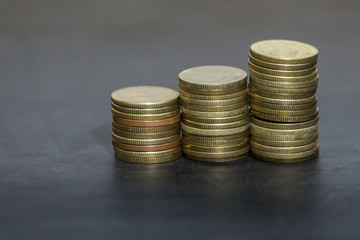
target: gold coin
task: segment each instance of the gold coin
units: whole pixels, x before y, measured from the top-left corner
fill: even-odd
[[[311,143],[317,140],[318,139],[318,135],[316,135],[313,137],[307,138],[299,140],[291,140],[293,141],[285,140],[278,140],[280,141],[264,139],[259,137],[253,136],[251,136],[251,141],[253,141],[263,145],[275,147],[293,147],[306,145]]]
[[[250,54],[254,57],[260,60],[267,61],[265,62],[292,64],[299,64],[313,62],[317,61],[318,54],[318,50],[312,45],[296,41],[286,40],[264,40],[257,42],[253,43],[250,47]]]
[[[317,70],[312,73],[308,75],[300,76],[279,76],[266,74],[258,72],[250,68],[249,67],[250,76],[252,77],[254,76],[263,79],[271,81],[282,82],[301,82],[310,81],[314,79],[318,74]]]
[[[274,115],[283,116],[302,116],[316,113],[318,110],[317,106],[312,107],[308,109],[290,111],[288,110],[275,110],[268,108],[261,107],[253,103],[250,103],[250,107],[251,109],[262,113]]]
[[[263,61],[253,57],[250,53],[249,55],[249,61],[250,61],[254,64],[267,68],[273,69],[284,70],[300,70],[310,68],[316,65],[317,63],[317,61],[307,63],[295,64],[286,64],[282,63],[282,64]]]
[[[196,111],[207,112],[221,112],[235,110],[239,109],[248,105],[248,100],[246,100],[238,103],[220,106],[206,106],[202,105],[190,104],[183,102],[181,102],[181,106],[187,109]]]
[[[115,153],[121,155],[133,157],[161,157],[175,154],[182,150],[180,145],[178,146],[170,149],[158,151],[145,151],[147,152],[131,151],[125,150],[115,147],[114,148]]]
[[[163,144],[175,141],[180,137],[180,134],[178,134],[168,137],[163,138],[145,139],[139,139],[127,138],[119,136],[113,133],[112,134],[112,140],[121,143],[133,145],[156,145]]]
[[[163,87],[151,86],[137,86],[133,87],[128,87],[119,89],[115,91],[111,94],[111,100],[118,105],[123,107],[136,108],[158,108],[172,105],[178,103],[178,96],[179,96],[178,92],[172,89]]]
[[[215,147],[223,147],[237,145],[244,141],[249,141],[248,132],[247,130],[247,135],[242,137],[232,139],[224,140],[213,140],[207,139],[202,141],[198,141],[194,139],[196,138],[183,137],[183,142],[187,142],[186,143],[198,146]]]
[[[317,94],[315,94],[307,98],[297,99],[282,99],[278,98],[264,97],[254,93],[250,93],[250,103],[254,99],[264,102],[275,104],[284,105],[294,105],[305,104],[313,102],[316,100],[317,100]]]
[[[124,113],[133,114],[139,114],[143,115],[150,114],[160,114],[170,112],[174,110],[179,109],[179,105],[178,103],[168,106],[160,108],[151,108],[147,109],[135,108],[131,108],[123,107],[119,106],[112,102],[111,103],[111,107],[117,111]]]
[[[210,136],[221,136],[233,134],[245,131],[250,128],[248,124],[242,125],[244,126],[228,129],[201,129],[190,127],[186,125],[183,123],[181,123],[182,129],[187,132],[193,134],[197,135]]]
[[[215,117],[213,118],[220,117],[228,117],[248,112],[249,109],[247,105],[244,106],[235,110],[218,112],[207,112],[199,111],[188,109],[182,106],[180,108],[183,113],[198,117],[210,118]]]
[[[294,94],[277,93],[269,92],[257,89],[250,86],[249,89],[250,96],[251,94],[255,94],[263,97],[279,99],[286,99],[290,100],[295,99],[301,99],[308,98],[316,94],[316,90],[307,92],[305,93],[297,93],[299,94],[292,93]]]
[[[252,97],[250,100],[250,105],[253,104],[257,105],[257,106],[270,109],[277,110],[294,111],[308,109],[317,106],[317,100],[314,101],[309,103],[301,104],[276,104],[260,101],[255,98]]]
[[[239,141],[239,139],[244,138],[248,138],[249,133],[249,129],[246,130],[238,133],[221,136],[205,136],[193,134],[189,133],[185,131],[182,131],[182,139],[188,142],[198,142],[199,144],[207,142],[214,142],[214,143],[218,141],[227,141],[234,140]]]
[[[195,155],[191,155],[184,153],[184,156],[189,159],[203,162],[220,163],[222,163],[234,161],[244,159],[248,156],[248,153],[242,154],[244,155],[240,155],[233,157],[229,157],[213,158],[203,157]]]
[[[255,148],[256,149],[267,152],[280,153],[297,153],[307,151],[312,149],[319,145],[317,140],[307,145],[292,147],[274,147],[260,144],[254,141],[250,141],[250,143],[251,149]]]
[[[317,144],[317,147],[307,151],[296,153],[273,153],[259,150],[255,148],[252,148],[251,151],[252,156],[262,160],[267,161],[283,163],[289,163],[303,161],[312,159],[317,157],[319,152],[319,147]]]
[[[313,126],[317,124],[318,124],[319,119],[318,115],[315,119],[308,121],[304,122],[292,123],[277,123],[273,122],[265,121],[262,120],[252,116],[251,119],[251,124],[259,126],[264,128],[271,129],[286,130],[290,130],[301,129]]]
[[[119,124],[113,121],[112,123],[112,127],[118,131],[132,133],[151,133],[166,132],[171,130],[175,130],[179,131],[180,127],[180,122],[173,124],[164,126],[154,127],[136,127],[125,125]]]
[[[208,118],[198,117],[191,115],[187,115],[189,114],[182,113],[182,119],[186,119],[192,121],[200,123],[213,124],[227,123],[240,121],[248,117],[249,117],[249,113],[247,112],[241,114],[228,117],[212,118]]]
[[[180,96],[185,97],[192,99],[205,100],[223,100],[235,98],[240,98],[248,95],[248,90],[246,86],[245,87],[243,90],[237,91],[233,93],[228,94],[216,95],[208,95],[189,93],[180,89],[179,88]]]
[[[315,137],[316,136],[318,136],[318,130],[315,130],[311,132],[306,132],[297,134],[275,135],[265,134],[264,132],[260,132],[256,130],[252,129],[251,130],[251,140],[253,136],[264,139],[274,141],[293,141],[302,140]]]
[[[271,129],[262,127],[252,123],[251,126],[251,131],[255,131],[265,133],[263,134],[278,135],[295,135],[304,134],[302,133],[317,131],[318,129],[318,123],[308,127],[299,129],[290,129],[292,130],[286,129],[287,130],[281,129]]]
[[[242,119],[244,120],[234,122],[226,123],[215,124],[213,123],[209,124],[205,123],[201,123],[192,121],[191,120],[183,119],[182,120],[183,123],[190,127],[202,129],[223,129],[236,128],[242,126],[246,124],[249,124],[249,118]]]
[[[180,100],[181,104],[191,104],[205,106],[223,106],[230,105],[238,103],[241,103],[245,101],[248,101],[248,96],[249,95],[245,94],[240,97],[222,100],[205,100],[189,98],[184,96],[183,97],[180,93]]]
[[[279,122],[302,122],[309,121],[318,117],[318,110],[314,113],[308,115],[298,116],[284,116],[268,114],[257,111],[252,109],[251,112],[251,114],[259,118],[270,121]]]
[[[266,68],[256,65],[249,61],[248,62],[248,67],[258,72],[270,75],[281,76],[286,76],[290,77],[297,76],[303,76],[308,75],[316,71],[316,65],[310,68],[301,70],[278,70],[274,69]]]
[[[179,152],[175,154],[162,157],[132,157],[115,153],[115,158],[119,160],[132,163],[145,164],[150,164],[163,163],[175,160],[181,157],[182,156],[182,152],[180,150]]]
[[[199,89],[224,89],[238,87],[246,85],[247,77],[247,73],[241,69],[233,67],[225,66],[199,66],[182,71],[179,75],[179,83],[185,87]]]
[[[170,118],[175,116],[179,114],[180,113],[179,109],[174,110],[170,112],[158,114],[135,114],[123,113],[116,110],[112,108],[111,110],[114,115],[120,118],[122,118],[134,120],[160,120]]]
[[[224,146],[211,147],[195,145],[191,144],[192,143],[183,142],[183,149],[190,150],[194,151],[201,152],[221,153],[234,151],[243,149],[244,148],[249,146],[249,141],[247,140],[239,143],[238,145]]]
[[[126,138],[141,139],[155,139],[160,138],[169,137],[176,134],[179,134],[179,129],[174,129],[167,131],[165,131],[161,132],[161,131],[153,133],[142,133],[132,132],[120,131],[114,128],[112,128],[112,131],[115,135]]]
[[[225,152],[204,152],[196,151],[184,148],[183,150],[184,154],[188,155],[189,156],[195,156],[205,158],[211,158],[209,159],[218,158],[223,158],[239,156],[246,154],[249,150],[250,148],[248,145],[243,148],[238,150],[237,150]]]
[[[164,119],[158,120],[135,120],[117,117],[116,115],[113,115],[113,121],[119,124],[131,126],[136,127],[156,127],[170,125],[177,123],[180,121],[180,114],[177,114],[176,116]]]
[[[268,92],[272,93],[281,94],[300,94],[305,93],[312,92],[316,91],[317,87],[317,84],[313,86],[305,88],[285,88],[275,87],[271,87],[257,83],[256,81],[252,81],[251,79],[249,87],[254,88],[259,90]]]
[[[114,141],[112,141],[114,147],[120,149],[129,151],[144,152],[159,151],[166,150],[180,146],[181,142],[180,138],[172,142],[163,144],[155,145],[146,145],[142,146],[140,145],[135,145],[125,144]]]
[[[230,94],[238,92],[246,89],[246,84],[245,84],[242,86],[230,88],[218,89],[206,89],[192,88],[186,87],[179,83],[178,85],[180,90],[181,90],[184,92],[191,93],[189,94],[206,95],[219,95]]]
[[[284,88],[289,89],[287,88],[293,89],[297,89],[308,88],[316,85],[317,87],[318,81],[318,75],[312,80],[301,82],[282,82],[272,81],[264,79],[258,78],[260,77],[252,76],[250,78],[250,82],[255,82],[259,84],[268,86],[269,87]]]

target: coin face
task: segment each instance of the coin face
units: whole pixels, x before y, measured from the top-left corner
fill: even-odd
[[[238,68],[226,66],[199,66],[182,71],[179,75],[179,82],[186,87],[205,88],[226,88],[238,86],[246,84],[247,73],[244,71]]]
[[[111,94],[111,98],[113,102],[123,107],[146,108],[150,108],[163,107],[168,106],[174,104],[178,101],[178,96],[179,96],[178,92],[172,89],[163,87],[153,86],[137,86],[133,87],[128,87],[119,89],[115,91]]]
[[[250,50],[250,54],[254,57],[261,60],[266,61],[277,63],[292,63],[296,64],[316,61],[318,54],[318,50],[314,46],[304,43],[295,41],[287,40],[263,40],[255,43],[251,45]]]

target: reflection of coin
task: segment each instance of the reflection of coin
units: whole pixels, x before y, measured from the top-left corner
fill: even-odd
[[[133,151],[143,152],[150,151],[159,151],[168,149],[176,147],[180,145],[180,138],[178,138],[178,139],[172,142],[167,143],[163,144],[155,145],[142,145],[144,146],[138,145],[133,145],[125,144],[114,141],[113,142],[113,146],[124,150]]]
[[[115,91],[111,94],[111,98],[113,102],[120,106],[124,107],[141,108],[152,108],[163,107],[168,106],[174,104],[178,101],[178,95],[177,91],[168,88],[152,86],[136,86],[134,87],[128,87],[119,89]]]
[[[180,120],[180,114],[170,118],[158,120],[134,120],[122,118],[116,117],[118,116],[113,116],[113,121],[119,124],[131,126],[144,127],[151,127],[164,126],[174,124],[179,122]]]

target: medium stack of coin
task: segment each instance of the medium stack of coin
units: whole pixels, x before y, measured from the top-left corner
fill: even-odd
[[[249,113],[248,106],[247,73],[238,68],[225,66],[201,66],[188,69],[183,71],[179,74],[180,106],[182,113],[182,135],[183,151],[185,156],[190,159],[208,162],[225,162],[240,159],[245,157],[249,150]]]
[[[252,155],[263,160],[277,162],[297,162],[316,158],[318,154],[318,119],[317,96],[318,76],[317,67],[318,50],[314,47],[308,44],[295,41],[283,40],[266,40],[252,44],[250,48],[250,52],[248,61],[250,76],[249,86],[251,117],[251,147]]]
[[[138,163],[159,163],[166,162],[177,159],[181,156],[180,123],[179,96],[177,91],[168,88],[152,86],[137,86],[124,88],[114,91],[111,95],[111,103],[113,116],[112,129],[112,141],[116,158],[127,162]]]

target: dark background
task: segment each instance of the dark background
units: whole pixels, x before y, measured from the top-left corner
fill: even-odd
[[[360,1],[167,1],[163,0],[145,1],[98,1],[0,0],[0,239],[135,239],[142,238],[173,239],[227,239],[242,237],[246,239],[279,239],[283,237],[294,239],[360,239],[360,182],[359,105]],[[250,44],[257,40],[280,38],[303,41],[318,47],[320,54],[318,64],[320,78],[318,91],[320,112],[320,158],[300,164],[282,165],[263,162],[250,158],[233,164],[216,166],[183,159],[167,164],[146,166],[129,164],[114,160],[110,137],[111,127],[110,95],[113,90],[130,85],[159,85],[177,89],[177,74],[187,68],[200,65],[217,64],[236,66],[247,70],[247,57]]]

